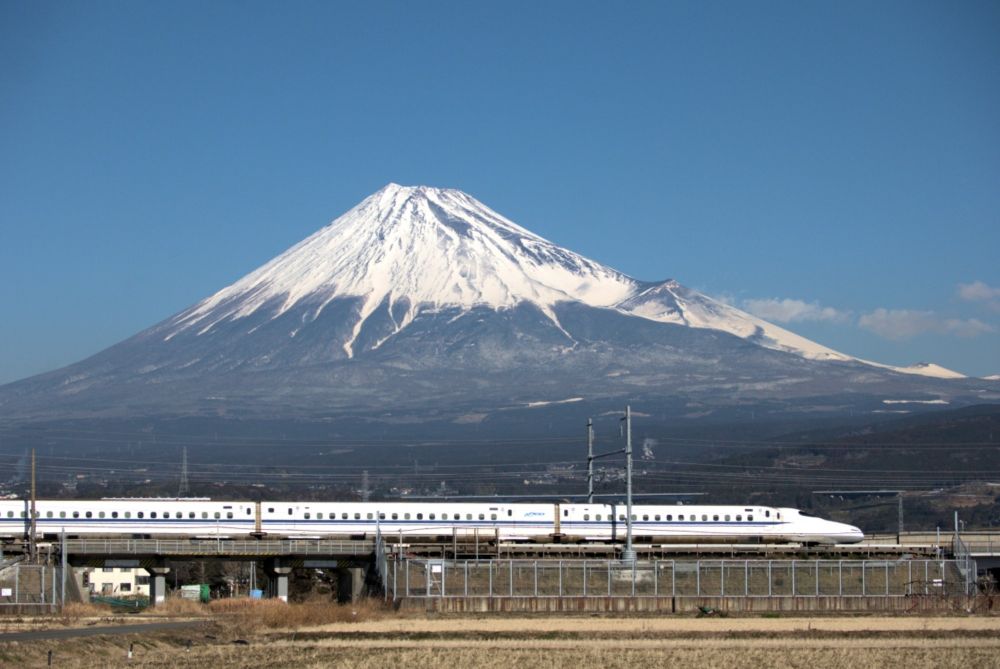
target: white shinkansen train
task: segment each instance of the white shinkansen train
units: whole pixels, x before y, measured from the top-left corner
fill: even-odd
[[[264,501],[214,501],[207,499],[136,498],[95,500],[37,500],[35,507],[35,535],[99,536],[278,537],[373,537],[377,532],[410,537],[477,537],[507,541],[617,542],[625,539],[627,522],[625,505],[572,503],[320,502]],[[703,542],[836,544],[861,542],[865,536],[857,527],[814,517],[793,508],[725,505],[632,505],[632,534],[636,542],[683,543]],[[25,500],[4,500],[0,502],[0,535],[11,540],[30,533],[29,502]]]

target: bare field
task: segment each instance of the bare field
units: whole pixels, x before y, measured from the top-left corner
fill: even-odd
[[[47,667],[49,649],[53,651],[53,666],[71,669],[90,667],[171,667],[198,669],[352,667],[379,669],[394,665],[414,669],[453,667],[577,669],[585,665],[615,668],[696,666],[700,669],[734,669],[766,667],[868,669],[978,668],[1000,666],[1000,617],[672,618],[578,617],[459,617],[437,618],[402,617],[379,608],[290,606],[268,603],[210,611],[202,628],[148,634],[0,643],[0,666]],[[94,624],[95,619],[82,618],[68,626]],[[129,624],[154,616],[128,616]],[[132,660],[126,658],[129,644],[134,644]]]

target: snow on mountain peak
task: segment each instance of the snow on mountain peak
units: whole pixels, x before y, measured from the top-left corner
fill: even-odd
[[[244,317],[279,300],[275,317],[308,299],[315,316],[337,297],[362,297],[363,303],[355,334],[378,305],[406,301],[406,312],[398,326],[404,328],[420,310],[451,306],[509,308],[526,301],[535,304],[556,321],[550,307],[560,301],[581,301],[593,306],[611,307],[633,293],[637,282],[621,273],[562,248],[522,228],[461,191],[420,186],[410,187],[389,184],[325,227],[245,277],[180,315],[174,332],[196,326],[203,332],[219,321]]]
[[[424,186],[406,186],[390,183],[320,230],[251,273],[170,320],[163,331],[166,341],[187,329],[203,335],[219,323],[236,320],[267,309],[272,320],[294,308],[303,308],[303,325],[315,319],[336,298],[356,298],[360,304],[350,337],[342,345],[347,357],[354,357],[354,346],[367,319],[380,307],[387,306],[396,334],[407,327],[419,313],[450,308],[468,310],[478,306],[505,310],[527,302],[539,308],[570,341],[573,337],[563,329],[552,307],[561,302],[576,302],[654,321],[724,331],[763,346],[819,360],[851,361],[856,360],[672,281],[645,283],[558,246],[507,219],[462,191]],[[897,370],[939,376],[937,368]]]

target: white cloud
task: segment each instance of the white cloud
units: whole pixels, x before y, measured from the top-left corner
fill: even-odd
[[[880,308],[858,318],[858,325],[886,339],[897,341],[908,339],[921,334],[930,333],[953,335],[959,337],[970,338],[997,331],[994,327],[977,319],[944,319],[931,311]]]
[[[812,321],[842,322],[849,318],[849,313],[840,311],[831,307],[824,307],[815,302],[807,302],[795,299],[786,299],[768,298],[766,299],[751,299],[743,301],[743,307],[749,312],[766,320],[779,323],[786,323]]]
[[[957,290],[957,294],[960,299],[970,302],[981,302],[986,303],[986,306],[995,311],[1000,311],[1000,288],[990,286],[983,282],[978,280],[968,284],[958,284]]]

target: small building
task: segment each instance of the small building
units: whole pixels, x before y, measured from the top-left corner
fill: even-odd
[[[91,595],[97,596],[116,597],[149,596],[150,586],[150,575],[143,569],[124,567],[115,567],[93,568],[82,568],[82,583]]]

